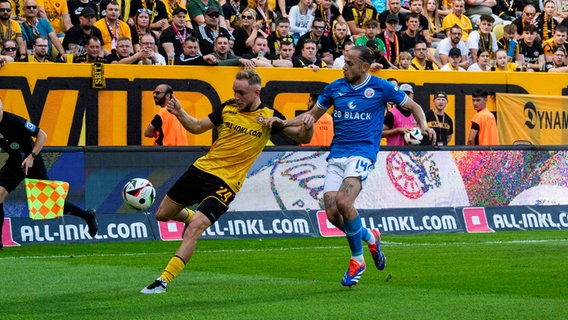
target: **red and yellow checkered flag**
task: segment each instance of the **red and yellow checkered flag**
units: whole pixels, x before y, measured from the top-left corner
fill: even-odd
[[[69,189],[69,185],[67,182],[52,180],[26,179],[25,178],[25,185],[30,218],[36,220],[43,220],[56,218],[62,216],[65,199]]]

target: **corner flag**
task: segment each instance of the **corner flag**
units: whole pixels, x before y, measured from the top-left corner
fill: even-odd
[[[69,189],[69,185],[67,182],[52,180],[26,179],[24,180],[26,190],[27,200],[30,218],[36,220],[43,220],[61,217],[63,214],[64,203]]]

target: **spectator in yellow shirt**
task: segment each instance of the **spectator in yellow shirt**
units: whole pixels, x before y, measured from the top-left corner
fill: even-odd
[[[467,42],[469,34],[473,28],[470,19],[464,15],[465,9],[465,0],[454,0],[453,3],[451,13],[444,17],[442,24],[442,29],[446,32],[455,25],[458,25],[462,30],[462,36],[461,41]]]
[[[133,46],[136,48],[138,43],[137,33],[132,34],[129,25],[123,21],[119,20],[120,14],[120,7],[116,1],[110,1],[106,8],[106,17],[99,20],[94,23],[94,26],[100,30],[103,37],[102,41],[104,45],[105,56],[110,54],[114,48],[115,50],[120,37],[124,36],[132,39]],[[135,39],[131,37],[137,37]]]

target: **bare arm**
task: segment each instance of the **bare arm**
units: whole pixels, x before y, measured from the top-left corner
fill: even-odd
[[[308,128],[312,126],[326,111],[316,106],[305,112],[293,118],[287,120],[283,120],[279,118],[275,117],[270,118],[265,120],[265,124],[269,127],[276,125],[282,127],[298,127],[303,125]]]
[[[295,126],[295,127],[290,126],[286,126],[283,130],[284,134],[301,144],[306,144],[310,142],[313,134],[313,125],[303,125],[299,126]]]
[[[401,106],[404,108],[411,111],[417,123],[421,130],[423,135],[427,135],[434,146],[436,143],[436,134],[434,130],[428,127],[426,119],[425,114],[421,106],[416,103],[415,101],[410,98],[408,98],[406,102]]]
[[[73,25],[71,21],[70,14],[68,12],[64,12],[63,14],[62,12],[62,19],[64,24],[65,30],[68,30],[73,27]]]
[[[163,45],[162,46],[165,52],[166,52],[166,56],[171,53],[175,53],[175,51],[174,46],[172,42],[165,42],[161,44]]]
[[[492,7],[496,5],[496,1],[494,0],[466,0],[465,3],[471,6],[481,6]]]
[[[46,18],[47,20],[47,15],[44,7],[42,6],[38,6],[38,17]]]
[[[468,146],[474,146],[475,144],[475,137],[477,136],[478,130],[472,129],[471,128],[467,143]]]
[[[20,55],[26,55],[27,53],[26,43],[22,36],[18,36],[17,38],[16,36],[16,41],[19,48]]]
[[[61,55],[63,60],[65,61],[65,50],[63,47],[61,42],[57,36],[58,35],[54,32],[50,32],[48,35],[53,45],[58,51]]]
[[[205,19],[203,14],[201,14],[195,17],[193,17],[193,22],[194,20],[197,25],[201,25],[201,24],[205,23]]]
[[[40,128],[36,138],[32,149],[30,154],[24,159],[21,165],[21,166],[24,171],[25,175],[27,175],[28,171],[29,168],[33,167],[34,158],[31,153],[36,154],[36,155],[40,153],[47,139],[47,134],[41,129]]]
[[[548,73],[549,72],[568,72],[568,66],[563,66],[565,67],[558,67],[549,69]]]
[[[149,124],[147,128],[146,128],[144,132],[144,136],[148,138],[155,138],[157,136],[156,131],[153,125],[151,124]]]
[[[451,134],[449,135],[447,135],[447,144],[449,144],[453,137],[453,135]]]
[[[288,17],[288,12],[286,10],[286,1],[284,0],[278,0],[277,2],[278,6],[280,9],[282,16],[283,17]]]
[[[178,99],[173,94],[172,97],[168,103],[167,108],[168,112],[176,116],[180,122],[186,130],[193,134],[200,134],[205,132],[214,128],[214,125],[208,117],[206,117],[200,120],[197,119],[188,114],[185,110],[181,108],[181,105]]]
[[[347,23],[350,31],[353,36],[362,35],[365,33],[365,29],[364,29],[357,27],[357,25],[355,21],[349,21]]]
[[[279,59],[275,59],[277,60],[272,60],[272,65],[275,67],[293,67],[293,64],[291,60]]]
[[[392,129],[385,125],[383,125],[382,137],[384,138],[396,135],[397,134],[404,134],[412,129],[412,127],[402,127],[392,128]]]
[[[473,63],[477,63],[477,55],[478,49],[472,49],[474,48],[470,49],[469,48],[471,55],[471,56]]]

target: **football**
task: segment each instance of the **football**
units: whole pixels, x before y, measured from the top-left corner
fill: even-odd
[[[122,196],[124,200],[128,205],[137,210],[145,210],[149,208],[154,202],[156,194],[155,190],[151,182],[145,179],[141,178],[133,178],[125,184],[122,190]]]
[[[419,128],[412,128],[412,129],[404,134],[404,138],[405,140],[408,145],[419,145],[421,142],[423,138],[421,131]]]

